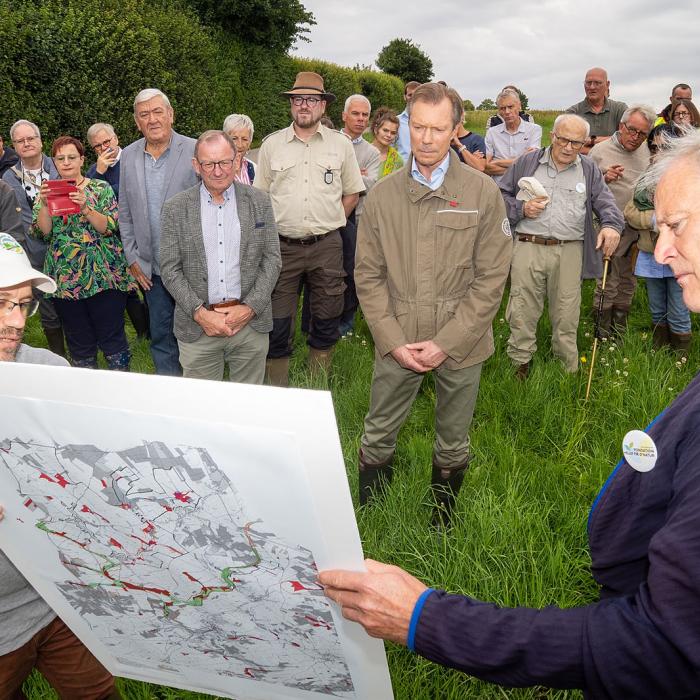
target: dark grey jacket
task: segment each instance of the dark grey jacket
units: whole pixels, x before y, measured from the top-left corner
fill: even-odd
[[[174,196],[163,204],[161,220],[160,263],[162,281],[175,300],[174,335],[183,342],[195,342],[204,331],[193,319],[194,312],[200,305],[208,303],[208,276],[201,221],[200,184]],[[249,325],[258,332],[269,332],[272,328],[271,295],[282,267],[277,229],[269,195],[247,185],[233,183],[241,231],[240,251],[241,301],[256,313]]]
[[[587,192],[582,274],[583,279],[596,279],[602,275],[602,252],[595,249],[597,232],[593,217],[594,212],[600,221],[600,227],[609,227],[621,233],[625,226],[623,214],[618,208],[613,195],[605,182],[601,171],[588,156],[582,155],[581,159],[586,185]],[[546,149],[541,149],[524,154],[515,161],[504,174],[499,184],[506,206],[507,215],[513,229],[523,217],[522,209],[524,202],[515,199],[519,190],[518,183],[520,178],[533,176]]]

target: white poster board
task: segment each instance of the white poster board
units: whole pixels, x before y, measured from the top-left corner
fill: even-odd
[[[339,567],[362,571],[363,558],[329,393],[0,362],[0,492],[7,516],[0,526],[0,548],[113,675],[246,700],[285,698],[392,698],[383,644],[341,617],[316,583],[316,570]]]

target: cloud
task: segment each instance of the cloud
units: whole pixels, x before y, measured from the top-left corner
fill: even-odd
[[[436,79],[443,79],[476,104],[486,97],[493,98],[505,84],[513,83],[526,93],[532,108],[564,108],[583,99],[583,77],[588,68],[599,65],[607,68],[611,83],[611,96],[629,103],[646,102],[659,110],[667,104],[672,85],[685,81],[695,88],[700,102],[700,43],[695,35],[700,2],[660,3],[656,0],[595,0],[588,2],[565,0],[545,0],[538,4],[512,0],[492,0],[488,3],[466,3],[461,0],[439,0],[380,3],[375,0],[334,1],[302,0],[318,21],[309,34],[310,43],[301,42],[295,53],[346,65],[373,64],[380,49],[395,37],[410,38],[432,58]]]

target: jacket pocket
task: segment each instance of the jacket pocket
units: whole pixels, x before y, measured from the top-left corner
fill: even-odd
[[[479,218],[478,211],[454,210],[445,209],[436,211],[436,223],[437,249],[441,257],[441,262],[451,267],[464,268],[471,268],[474,244],[477,235]]]

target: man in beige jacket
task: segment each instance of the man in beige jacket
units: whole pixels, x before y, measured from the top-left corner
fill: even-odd
[[[499,306],[511,259],[512,239],[501,193],[489,177],[463,165],[449,148],[461,117],[462,103],[456,91],[431,82],[417,88],[408,106],[412,156],[403,170],[381,180],[369,193],[359,227],[355,273],[358,296],[377,348],[369,411],[365,421],[360,453],[360,503],[365,503],[373,488],[390,479],[397,434],[428,371],[435,370],[436,397],[436,436],[433,459],[433,486],[439,512],[449,514],[469,462],[469,430],[477,394],[482,364],[494,351],[491,323]]]

